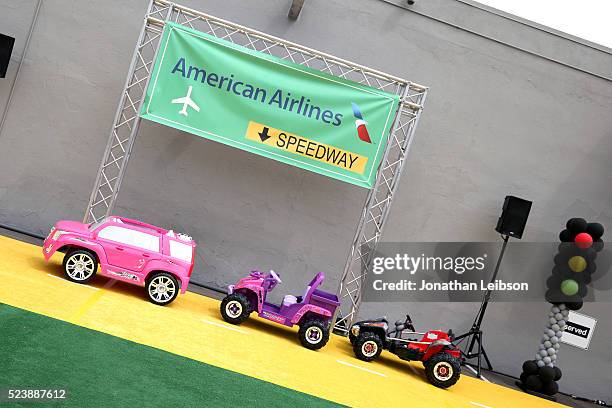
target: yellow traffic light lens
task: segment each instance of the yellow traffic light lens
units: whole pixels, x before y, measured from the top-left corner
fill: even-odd
[[[582,272],[586,269],[587,265],[587,263],[583,256],[579,256],[578,255],[570,258],[568,262],[568,265],[573,272]]]

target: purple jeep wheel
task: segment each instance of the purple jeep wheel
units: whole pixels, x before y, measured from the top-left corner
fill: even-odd
[[[298,332],[298,336],[302,345],[307,348],[313,350],[319,349],[325,345],[329,338],[329,323],[316,319],[311,319],[305,321],[300,324],[300,328]]]
[[[236,300],[235,300],[228,302],[225,308],[225,310],[228,316],[232,318],[237,318],[242,314],[243,308],[240,302]]]
[[[239,324],[245,321],[248,317],[252,310],[251,308],[251,304],[246,296],[240,293],[233,293],[226,296],[222,301],[220,307],[220,311],[223,318],[226,322],[234,324]]]
[[[306,336],[306,341],[310,343],[311,344],[316,344],[320,342],[323,336],[323,332],[322,332],[321,328],[315,326],[307,328],[305,336]]]

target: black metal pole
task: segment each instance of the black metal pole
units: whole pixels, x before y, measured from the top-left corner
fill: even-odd
[[[472,326],[470,330],[466,333],[456,337],[455,340],[457,341],[465,338],[469,338],[469,343],[465,352],[462,352],[466,359],[477,358],[477,376],[481,378],[481,357],[485,357],[484,358],[489,370],[491,370],[492,366],[484,348],[482,342],[482,333],[481,326],[489,301],[491,297],[492,289],[488,288],[485,294]],[[490,283],[494,283],[499,271],[502,259],[506,249],[507,244],[509,240],[509,235],[503,235],[503,243]],[[477,353],[472,352],[477,341],[478,345],[478,349]],[[473,365],[468,363],[464,364]]]
[[[490,287],[485,294],[480,308],[479,313],[476,318],[474,323],[474,327],[480,327],[490,299],[492,290]],[[503,244],[495,266],[494,273],[491,279],[490,283],[494,283],[495,280],[498,274],[502,259],[505,252],[509,237],[508,235],[505,235],[503,239]]]

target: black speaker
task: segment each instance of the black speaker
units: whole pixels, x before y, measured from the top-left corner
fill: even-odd
[[[0,34],[0,78],[4,78],[6,74],[8,67],[11,55],[15,40],[15,38],[2,34]]]
[[[498,220],[495,230],[504,235],[508,235],[515,238],[520,239],[523,233],[532,204],[533,202],[513,196],[506,196],[503,206],[502,213]]]

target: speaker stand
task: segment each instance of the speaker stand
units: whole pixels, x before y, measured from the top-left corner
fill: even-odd
[[[477,378],[482,378],[481,372],[482,368],[482,359],[484,358],[488,370],[493,370],[492,365],[484,349],[482,340],[483,334],[481,326],[491,295],[492,290],[488,289],[483,298],[483,300],[470,330],[465,333],[455,337],[454,341],[459,343],[467,338],[469,343],[465,350],[461,350],[461,354],[464,360],[462,364],[477,368],[476,369]],[[504,253],[509,239],[509,235],[504,235],[502,248],[498,257],[491,283],[494,283],[497,276]],[[478,359],[476,364],[465,361],[474,359]],[[477,350],[474,349],[477,344]]]

